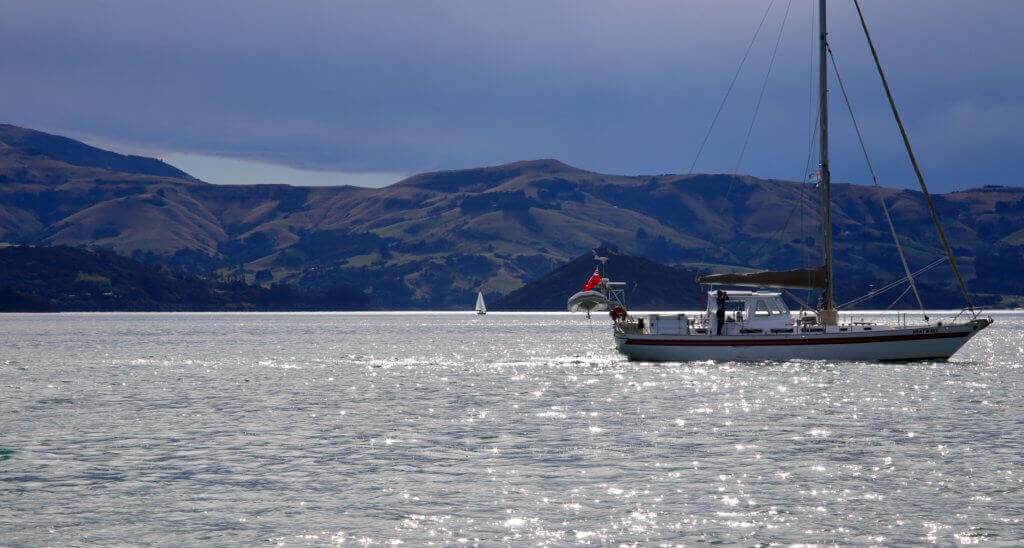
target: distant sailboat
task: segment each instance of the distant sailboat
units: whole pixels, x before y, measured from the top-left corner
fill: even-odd
[[[476,301],[475,310],[478,315],[482,315],[486,314],[486,307],[482,293],[483,292],[478,292],[477,300]]]

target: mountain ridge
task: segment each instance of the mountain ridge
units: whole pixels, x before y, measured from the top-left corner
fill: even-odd
[[[241,276],[253,282],[319,286],[343,283],[363,288],[369,296],[390,295],[388,305],[405,308],[469,308],[478,289],[492,301],[603,244],[665,264],[693,268],[794,268],[818,262],[817,191],[805,183],[715,174],[622,176],[594,173],[549,158],[494,166],[418,174],[383,188],[210,184],[191,178],[113,171],[92,165],[69,164],[37,147],[30,153],[7,144],[0,146],[0,240],[16,244],[94,246],[191,273]],[[989,186],[933,196],[973,292],[1001,295],[1020,291],[1024,269],[1024,187]],[[844,281],[838,298],[859,296],[869,286],[903,276],[873,187],[837,183],[833,188],[837,272]],[[929,263],[942,253],[920,191],[882,189],[913,267]],[[938,268],[925,279],[939,288],[952,281]]]
[[[0,141],[9,147],[19,150],[27,154],[41,154],[71,165],[100,168],[115,172],[121,172],[196,180],[191,175],[160,160],[136,155],[124,155],[94,147],[70,138],[7,124],[0,124]]]

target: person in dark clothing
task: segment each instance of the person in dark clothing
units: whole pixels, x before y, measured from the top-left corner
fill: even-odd
[[[717,328],[717,335],[722,335],[722,331],[725,321],[725,303],[728,299],[727,293],[722,290],[718,290],[716,294],[717,312],[716,310]]]

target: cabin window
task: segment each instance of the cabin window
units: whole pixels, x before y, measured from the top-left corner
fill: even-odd
[[[763,300],[757,300],[754,311],[754,316],[762,317],[766,317],[771,315],[771,314],[765,301]]]
[[[725,302],[725,308],[727,312],[726,321],[744,321],[743,319],[744,311],[746,307],[746,303],[743,301],[734,301],[730,300]]]
[[[782,299],[777,298],[769,300],[770,307],[772,314],[776,314],[781,315],[788,314],[789,311],[788,308]]]

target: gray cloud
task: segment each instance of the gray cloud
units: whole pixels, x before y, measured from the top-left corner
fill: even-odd
[[[6,122],[96,137],[138,148],[262,160],[298,168],[366,172],[409,172],[483,165],[539,157],[555,157],[584,168],[619,173],[685,172],[767,3],[762,1],[542,2],[413,1],[353,2],[158,2],[111,0],[104,2],[5,2],[0,23],[0,67],[7,83],[0,88],[0,115]],[[929,178],[938,190],[990,183],[1016,184],[1021,166],[1019,143],[1024,142],[1024,72],[1016,58],[1024,43],[1016,27],[1024,5],[1013,1],[909,2],[864,2],[879,48]],[[811,0],[794,0],[782,45],[741,171],[767,177],[801,178],[808,147],[810,70],[812,66]],[[832,42],[883,180],[889,187],[913,184],[850,3],[832,2]],[[777,0],[697,171],[732,172],[787,0]],[[836,177],[864,181],[867,176],[837,92],[832,92]]]

